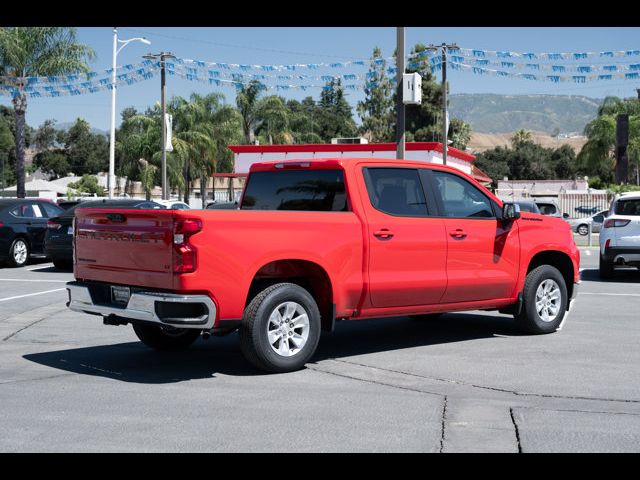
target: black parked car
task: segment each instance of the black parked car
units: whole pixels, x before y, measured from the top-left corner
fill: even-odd
[[[0,199],[0,261],[14,267],[20,267],[26,264],[30,256],[44,256],[44,239],[47,228],[47,222],[50,218],[58,216],[65,211],[53,203],[47,200],[33,199]]]
[[[45,239],[45,253],[52,261],[55,267],[61,269],[68,269],[72,267],[73,261],[73,229],[72,222],[77,208],[102,208],[125,209],[166,209],[166,207],[156,202],[137,199],[104,199],[100,200],[84,201],[74,206],[48,221]]]

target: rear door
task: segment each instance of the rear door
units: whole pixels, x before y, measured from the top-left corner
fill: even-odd
[[[11,209],[11,213],[15,218],[15,223],[20,226],[15,230],[26,233],[30,246],[31,253],[39,254],[43,253],[43,244],[46,231],[47,218],[43,209],[36,201],[25,201]]]
[[[443,220],[432,216],[436,207],[427,201],[418,168],[380,167],[364,167],[358,179],[363,182],[360,188],[367,218],[367,231],[369,250],[369,287],[371,303],[377,308],[437,304],[444,293],[447,284],[446,271],[446,240]]]
[[[442,299],[442,303],[455,303],[507,298],[511,296],[518,277],[519,255],[520,248],[516,222],[511,222],[506,228],[496,216],[497,205],[478,188],[462,176],[453,173],[434,169],[427,172],[432,190],[436,197],[439,213],[443,218],[447,241],[447,260],[446,269],[448,282],[446,291]]]
[[[173,289],[173,220],[172,213],[167,210],[117,210],[78,208],[76,212],[75,265],[75,275],[78,279],[103,281],[111,283]]]

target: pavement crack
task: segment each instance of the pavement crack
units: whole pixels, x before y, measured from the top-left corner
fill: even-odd
[[[328,371],[318,368],[312,367],[307,364],[306,368],[313,371],[339,377],[376,385],[380,385],[397,389],[430,395],[443,396],[437,393],[425,391],[420,389],[402,386],[386,382],[378,381],[369,379],[365,379],[350,375]]]
[[[61,309],[53,310],[54,311],[47,312],[47,314],[40,318],[30,323],[14,332],[7,336],[2,339],[3,342],[8,340],[25,330],[37,324],[62,311],[66,311],[66,307]]]
[[[510,407],[510,415],[513,426],[514,426],[517,444],[518,449],[518,453],[523,453],[522,450],[521,442],[520,437],[518,426],[515,419],[514,414],[514,409]]]
[[[447,408],[448,402],[448,398],[445,394],[443,402],[443,407],[441,425],[441,431],[440,448],[439,453],[443,453],[444,449],[445,436],[446,424]]]
[[[332,358],[333,361],[381,371],[434,381],[469,387],[514,395],[524,397],[531,397],[557,399],[595,401],[640,404],[640,400],[623,399],[615,398],[605,398],[581,396],[564,395],[544,394],[523,392],[507,389],[469,383],[457,380],[434,377],[379,367],[338,359]]]

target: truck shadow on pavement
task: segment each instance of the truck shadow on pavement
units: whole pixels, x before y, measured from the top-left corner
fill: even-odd
[[[213,337],[207,341],[199,340],[188,350],[180,352],[158,352],[151,350],[139,342],[134,342],[69,349],[24,355],[26,360],[55,369],[82,375],[97,376],[127,382],[147,384],[168,384],[198,379],[215,378],[217,374],[232,376],[264,375],[241,356],[238,333],[223,337]],[[490,338],[496,335],[519,336],[511,316],[466,314],[448,314],[433,320],[414,320],[404,317],[370,320],[337,322],[334,334],[323,334],[318,349],[310,362],[404,349]]]

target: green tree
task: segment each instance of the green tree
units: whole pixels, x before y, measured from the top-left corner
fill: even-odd
[[[89,47],[76,42],[76,29],[64,27],[2,27],[0,31],[0,76],[11,77],[10,84],[16,88],[12,101],[15,114],[15,133],[17,188],[17,196],[22,199],[25,195],[25,117],[27,106],[27,95],[24,89],[27,85],[26,77],[37,76],[51,76],[85,72],[89,70],[86,61],[94,57],[94,51]]]
[[[532,142],[532,133],[524,129],[520,129],[512,134],[511,140],[513,147],[516,148],[520,145],[530,142]]]
[[[319,136],[320,127],[316,118],[318,108],[315,101],[310,97],[305,97],[301,102],[294,100],[289,100],[286,105],[288,110],[289,124],[290,132],[293,138],[293,142],[298,144],[303,143],[322,143],[323,139]]]
[[[2,116],[0,116],[0,184],[3,188],[13,183],[15,176],[15,172],[13,166],[14,162],[11,161],[11,155],[14,151],[15,147],[14,137],[11,131],[10,126],[6,119]]]
[[[106,136],[92,133],[90,125],[86,120],[78,118],[68,131],[59,136],[59,140],[63,141],[65,150],[68,156],[68,162],[71,169],[76,175],[87,174],[95,174],[99,172],[104,171],[108,168],[109,150],[109,146]]]
[[[598,116],[586,125],[584,132],[588,139],[576,158],[578,166],[581,171],[590,176],[598,176],[602,182],[612,183],[614,179],[617,115],[622,114],[629,114],[629,143],[627,151],[630,166],[629,170],[630,178],[640,177],[640,102],[636,99],[629,99],[623,100],[616,97],[606,97],[598,111]]]
[[[357,111],[363,121],[360,130],[363,134],[368,135],[373,142],[390,142],[394,140],[393,88],[386,71],[387,66],[380,49],[375,47],[371,59],[371,66],[367,76],[367,83],[364,89],[365,99],[357,103]]]
[[[79,193],[84,193],[101,196],[105,196],[106,190],[98,184],[97,178],[93,175],[86,174],[82,175],[81,179],[77,182],[69,183],[68,187],[71,191],[72,195],[76,195]]]
[[[340,79],[331,79],[325,86],[322,91],[318,105],[316,120],[319,127],[319,135],[325,142],[329,142],[332,138],[343,137],[353,137],[357,135],[357,127],[352,117],[352,109],[346,100],[343,87]]]

